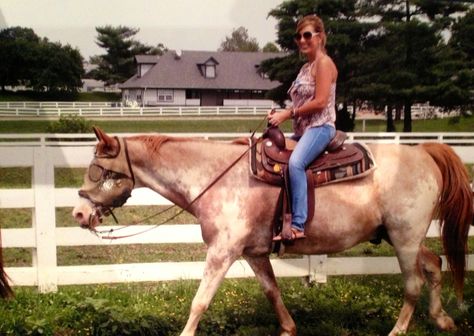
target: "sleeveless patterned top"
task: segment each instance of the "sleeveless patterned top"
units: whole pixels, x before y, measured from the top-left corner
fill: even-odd
[[[298,116],[293,120],[293,128],[296,136],[300,136],[309,128],[328,124],[335,127],[336,114],[335,107],[336,84],[335,82],[331,84],[330,93],[327,106],[322,111],[315,113],[305,113],[304,115]],[[311,63],[306,63],[300,70],[300,72],[288,91],[289,94],[293,103],[293,107],[297,108],[314,99],[315,90],[316,84],[314,78],[311,74],[311,70],[315,62]]]

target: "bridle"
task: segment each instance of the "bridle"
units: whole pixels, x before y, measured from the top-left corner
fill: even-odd
[[[119,199],[119,203],[114,201],[111,206],[105,206],[99,202],[94,202],[84,191],[84,197],[79,190],[79,196],[86,198],[94,205],[94,210],[89,217],[89,230],[93,232],[101,238],[111,240],[126,238],[145,233],[169,222],[184,212],[190,210],[193,204],[197,201],[223,177],[229,171],[254,147],[259,143],[255,140],[251,145],[217,176],[185,207],[176,213],[161,222],[141,231],[128,235],[112,236],[112,233],[138,224],[167,212],[177,206],[175,205],[170,206],[165,209],[119,228],[99,231],[92,227],[91,224],[92,218],[98,214],[100,219],[102,215],[111,215],[116,223],[119,224],[117,219],[113,212],[116,207],[122,206],[131,195],[131,189],[129,195]],[[129,156],[127,143],[125,138],[123,138],[125,155],[130,175],[130,176],[108,170],[100,166],[99,167],[103,169],[102,176],[108,172],[117,174],[121,174],[131,179],[133,184],[132,189],[135,185],[135,180],[133,171]],[[119,148],[114,155],[110,155],[98,156],[95,152],[95,157],[110,159],[116,158],[120,154],[120,142],[116,136]],[[250,138],[253,138],[255,134],[267,117],[265,116],[260,122],[251,134]]]
[[[79,196],[86,199],[94,205],[93,212],[90,214],[88,222],[90,230],[91,230],[97,233],[98,231],[91,229],[92,219],[97,215],[99,219],[103,216],[111,215],[116,223],[119,224],[117,218],[113,212],[114,208],[121,207],[128,200],[135,185],[135,176],[132,167],[129,154],[127,142],[125,138],[123,138],[125,156],[129,172],[129,175],[111,170],[107,169],[100,165],[95,163],[89,167],[89,179],[94,182],[97,182],[106,180],[110,177],[113,179],[117,177],[129,179],[132,183],[132,187],[128,189],[117,198],[115,198],[111,204],[105,204],[95,200],[86,192],[82,190],[78,191]],[[108,159],[115,159],[119,155],[121,150],[120,141],[117,137],[113,137],[116,139],[118,146],[117,152],[102,155],[97,153],[97,149],[94,155],[95,158]],[[91,173],[91,168],[94,168],[95,173]]]

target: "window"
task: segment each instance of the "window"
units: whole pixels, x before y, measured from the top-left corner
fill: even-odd
[[[206,65],[206,72],[205,74],[206,78],[215,78],[216,76],[216,69],[215,65],[208,65],[210,64]]]
[[[157,90],[157,94],[158,102],[173,102],[174,100],[174,94],[173,90]]]

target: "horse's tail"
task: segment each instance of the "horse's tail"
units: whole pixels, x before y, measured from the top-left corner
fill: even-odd
[[[467,242],[470,225],[474,225],[473,202],[473,193],[471,188],[467,171],[461,160],[449,146],[444,144],[428,143],[422,145],[424,149],[434,160],[440,169],[442,176],[442,187],[438,207],[438,216],[442,230],[441,233],[444,250],[448,263],[453,275],[455,289],[459,300],[461,300],[463,291],[466,264]]]
[[[9,297],[13,295],[13,291],[10,286],[8,280],[8,278],[4,270],[3,257],[2,253],[1,238],[1,229],[0,232],[0,296],[1,298],[5,298]]]

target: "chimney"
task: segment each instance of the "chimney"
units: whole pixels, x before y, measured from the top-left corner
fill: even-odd
[[[178,49],[179,50],[175,50],[175,60],[180,60],[182,56],[182,50]]]

